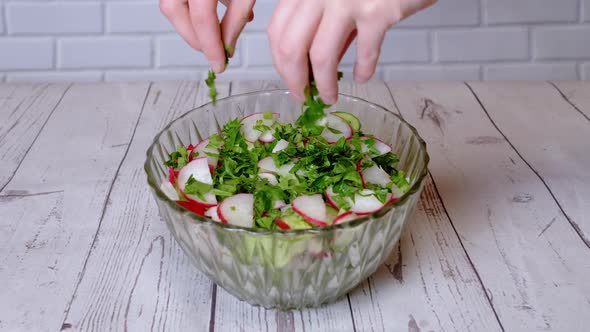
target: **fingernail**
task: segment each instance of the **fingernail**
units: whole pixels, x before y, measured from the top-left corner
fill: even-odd
[[[211,65],[213,69],[216,73],[220,73],[224,71],[225,69],[225,62],[213,62]]]
[[[322,98],[322,99],[325,103],[330,104],[335,104],[337,101],[337,96],[335,95],[327,95],[323,97]]]

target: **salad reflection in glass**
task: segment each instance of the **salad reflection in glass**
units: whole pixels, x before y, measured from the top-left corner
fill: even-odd
[[[398,158],[389,145],[372,136],[361,131],[361,123],[357,117],[347,112],[333,112],[326,115],[324,110],[327,106],[316,95],[318,91],[313,91],[304,105],[304,111],[294,124],[280,122],[279,115],[269,111],[250,115],[240,120],[234,119],[226,123],[221,133],[212,135],[195,145],[182,146],[169,155],[169,160],[165,163],[169,170],[168,180],[161,185],[162,191],[172,200],[193,212],[220,222],[244,227],[271,230],[305,229],[347,222],[364,215],[372,214],[398,199],[409,190],[409,184],[403,171],[396,169]]]

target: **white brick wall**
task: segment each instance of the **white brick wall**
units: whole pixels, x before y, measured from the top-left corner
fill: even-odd
[[[42,35],[61,34],[75,34],[98,33],[102,32],[102,15],[100,3],[69,3],[65,2],[45,3],[36,3],[10,2],[6,4],[6,23],[8,33],[16,35],[23,34],[31,35],[32,34]]]
[[[590,0],[439,0],[436,5],[404,21],[387,34],[375,78],[381,79],[404,80],[503,80],[526,79],[538,80],[583,79],[590,80]],[[188,46],[175,34],[171,24],[159,12],[158,0],[88,0],[80,1],[0,0],[0,81],[63,81],[204,79],[208,66],[205,57]],[[265,30],[277,0],[258,0],[255,9],[255,21],[246,26],[228,70],[219,79],[276,79]],[[350,77],[356,54],[354,44],[344,57],[341,66],[346,78]],[[219,16],[225,10],[220,5]]]
[[[574,22],[579,18],[578,11],[579,0],[560,0],[557,2],[554,0],[484,0],[484,19],[487,24],[530,23],[565,22]]]

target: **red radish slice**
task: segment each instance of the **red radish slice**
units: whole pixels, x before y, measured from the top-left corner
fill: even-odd
[[[371,214],[379,210],[391,202],[392,197],[389,193],[385,203],[383,203],[373,195],[374,191],[367,189],[363,189],[360,194],[356,193],[354,202],[348,196],[345,199],[351,207],[351,211],[359,215],[366,215]],[[337,209],[339,208],[333,198],[335,194],[332,190],[332,187],[328,187],[326,191],[326,196],[329,203]]]
[[[258,167],[260,168],[262,172],[270,172],[275,173],[279,175],[284,175],[289,174],[290,170],[294,167],[294,163],[289,163],[284,165],[279,168],[280,167],[277,167],[272,158],[272,157],[269,156],[260,160],[258,163]]]
[[[272,151],[272,153],[276,153],[281,151],[287,148],[289,143],[286,140],[282,139],[280,140],[279,140],[275,146]]]
[[[264,118],[265,111],[264,112],[256,113],[250,115],[246,117],[241,120],[241,126],[240,130],[246,140],[250,142],[254,142],[259,139],[262,133],[254,128],[258,120],[262,120],[262,124],[270,127],[279,116],[279,113],[272,113],[273,119],[268,120]]]
[[[328,124],[328,119],[327,117],[324,117],[320,118],[320,119],[316,121],[316,125],[319,126],[326,126],[327,122]]]
[[[177,201],[177,205],[178,204],[183,207],[192,212],[202,216],[205,212],[205,206],[202,204],[198,203],[194,201]]]
[[[171,166],[169,166],[168,171],[168,179],[171,184],[175,184],[176,180],[175,181],[176,175],[176,173],[173,167]]]
[[[367,137],[365,136],[360,138],[362,139],[360,140],[373,139],[375,142],[373,147],[377,150],[380,151],[378,152],[380,153],[375,156],[380,156],[387,153],[392,151],[392,147],[384,142],[376,138],[372,137]],[[368,146],[364,143],[362,147],[362,152],[368,152],[369,150]]]
[[[221,220],[218,214],[218,206],[213,206],[205,211],[204,215],[212,219],[212,220],[220,222]]]
[[[219,150],[215,148],[207,147],[209,143],[209,138],[206,139],[198,143],[196,147],[194,148],[194,152],[198,153],[199,158],[200,157],[206,157],[208,161],[208,164],[213,166],[217,165],[218,159],[218,157],[209,156],[205,153],[210,153],[219,154]]]
[[[201,204],[203,204],[209,207],[217,204],[215,194],[211,191],[203,195],[205,199],[204,201],[195,195],[184,194],[185,187],[188,180],[191,176],[196,180],[203,183],[212,185],[213,181],[207,159],[204,157],[200,157],[195,159],[186,165],[180,170],[177,181],[178,181],[178,186],[182,193],[189,199]]]
[[[293,202],[292,207],[294,211],[303,217],[306,221],[310,223],[318,226],[323,227],[327,226],[326,219],[326,207],[325,203],[320,194],[313,195],[303,195],[296,198]]]
[[[382,203],[378,198],[373,195],[374,191],[367,189],[363,189],[360,193],[355,194],[355,201],[353,202],[348,197],[347,199],[351,205],[351,211],[359,215],[366,215],[371,214],[378,211],[382,208],[389,202],[391,198],[391,193],[386,200],[386,203]]]
[[[278,209],[282,210],[280,211],[284,213],[286,210],[291,208],[291,204],[288,204]]]
[[[278,181],[276,177],[273,173],[269,172],[262,172],[258,174],[259,178],[268,180],[269,184],[274,186],[278,185]]]
[[[260,135],[259,140],[260,141],[264,143],[270,143],[274,141],[274,129],[272,129],[264,132]]]
[[[252,194],[237,194],[224,199],[218,207],[218,213],[222,222],[243,227],[254,227],[254,198]]]
[[[353,131],[349,124],[341,118],[337,116],[329,114],[326,118],[327,119],[326,128],[323,129],[322,135],[326,140],[326,141],[330,143],[336,143],[339,139],[343,137],[347,139],[351,137],[353,133]],[[327,128],[330,128],[340,132],[341,133],[334,133]]]
[[[180,199],[178,193],[172,183],[168,182],[169,181],[165,181],[161,184],[160,188],[163,193],[171,200],[176,201]]]
[[[274,221],[275,223],[280,229],[285,230],[289,230],[290,228],[290,227],[286,222],[279,218],[276,218]]]
[[[334,220],[333,224],[339,224],[351,221],[359,217],[359,216],[352,212],[351,210],[340,215]]]
[[[285,207],[286,205],[287,207],[287,205],[284,200],[276,200],[274,203],[273,208],[276,209],[281,209]]]
[[[361,177],[363,180],[363,184],[370,183],[378,185],[384,187],[386,187],[391,181],[389,174],[376,164],[366,169],[361,172]]]
[[[333,191],[331,186],[329,187],[328,187],[325,194],[327,202],[333,207],[336,209],[338,209],[338,207],[334,199],[332,198],[335,194]]]

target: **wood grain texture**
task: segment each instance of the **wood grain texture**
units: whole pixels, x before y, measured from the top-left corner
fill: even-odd
[[[208,90],[195,82],[161,82],[152,86],[134,138],[114,184],[110,197],[110,201],[85,270],[63,323],[76,330],[93,331],[137,331],[164,330],[171,331],[206,330],[209,326],[212,286],[211,281],[199,272],[181,250],[159,216],[157,208],[146,181],[143,166],[146,151],[157,133],[168,123],[184,113],[208,100]],[[228,84],[217,84],[219,98],[228,94]]]
[[[12,179],[1,193],[0,215],[10,217],[1,219],[0,243],[2,243],[0,274],[3,286],[0,290],[0,329],[8,331],[58,331],[61,327],[63,314],[81,272],[103,212],[107,204],[106,200],[116,173],[126,150],[122,143],[128,143],[132,136],[149,84],[120,85],[106,84],[86,84],[72,86],[49,120]]]
[[[503,84],[491,83],[484,85],[477,83],[470,84],[490,118],[544,183],[568,219],[588,248],[590,248],[590,174],[587,169],[590,164],[590,124],[585,117],[570,105],[555,88],[546,83],[529,83],[525,84],[512,82]]]
[[[268,310],[258,307],[254,307],[247,303],[238,300],[218,286],[216,300],[216,309],[214,317],[214,326],[216,331],[320,331],[353,331],[353,323],[348,302],[346,298],[331,305],[320,308],[297,311],[286,311]],[[249,82],[232,82],[231,94],[233,95],[256,91],[283,88],[282,83],[269,81],[253,81]]]
[[[0,84],[0,192],[14,175],[16,170],[24,158],[27,152],[67,91],[69,86],[65,84]]]
[[[565,100],[569,103],[589,121],[590,121],[590,82],[586,81],[557,81],[555,82],[550,82],[560,93]]]
[[[431,161],[430,169],[447,212],[474,266],[478,272],[502,324],[506,331],[581,331],[588,325],[590,317],[590,284],[586,281],[590,270],[589,251],[568,222],[541,181],[496,129],[467,87],[463,84],[441,83],[417,84],[389,83],[390,90],[403,116],[416,127],[428,144]],[[513,116],[528,121],[519,127],[541,127],[535,116],[531,116],[534,109],[528,107]],[[520,87],[513,86],[511,90],[529,100],[540,97],[532,95]],[[504,107],[510,107],[507,95],[494,94],[497,101],[504,100]],[[554,113],[563,114],[558,107]]]
[[[464,251],[438,196],[430,178],[427,178],[425,188],[415,214],[410,220],[402,236],[399,247],[376,273],[350,294],[355,323],[359,331],[497,331],[501,329],[486,297],[485,292]],[[396,108],[386,86],[382,83],[372,83],[360,86],[342,82],[339,89],[342,93],[354,95],[379,104],[394,112]],[[370,128],[363,129],[370,133]]]

